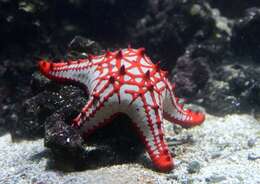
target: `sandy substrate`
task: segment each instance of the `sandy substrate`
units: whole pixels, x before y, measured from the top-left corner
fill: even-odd
[[[125,164],[99,168],[94,170],[87,170],[79,172],[64,172],[60,170],[49,169],[50,159],[43,145],[43,140],[41,139],[34,141],[24,141],[17,143],[12,143],[10,134],[6,134],[0,137],[0,184],[36,183],[34,184],[65,183],[71,184],[80,183],[112,183],[116,184],[127,183],[159,183],[157,184],[166,183],[260,183],[260,122],[248,115],[229,115],[221,118],[208,115],[205,123],[201,126],[186,130],[182,129],[180,133],[174,137],[179,140],[183,137],[192,135],[193,144],[181,144],[174,147],[177,154],[175,158],[175,169],[169,173],[159,173],[140,164],[136,163]],[[172,126],[166,122],[165,128],[169,138],[174,135]]]

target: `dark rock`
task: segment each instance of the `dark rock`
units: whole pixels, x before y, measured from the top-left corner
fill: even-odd
[[[29,138],[42,137],[44,134],[44,123],[47,118],[64,106],[71,107],[71,112],[78,112],[87,100],[86,94],[78,87],[58,85],[43,76],[38,72],[31,73],[37,68],[35,66],[37,62],[32,63],[31,59],[27,59],[22,62],[12,62],[9,60],[4,60],[6,61],[0,64],[5,67],[2,80],[5,85],[0,89],[4,91],[1,93],[0,98],[3,104],[7,104],[7,109],[0,112],[5,118],[2,124],[7,126],[5,127],[12,132],[13,138]],[[92,42],[92,44],[88,45],[89,50],[96,51],[99,47],[97,42]],[[74,56],[77,58],[82,53],[78,50],[78,55]],[[14,96],[9,101],[10,96]],[[84,40],[89,40],[87,39],[81,38]]]
[[[126,162],[136,160],[143,150],[143,145],[140,146],[139,140],[129,128],[130,123],[126,117],[117,118],[112,125],[99,130],[93,135],[87,138],[89,140],[83,140],[77,129],[71,127],[69,122],[74,116],[70,107],[64,107],[47,118],[45,126],[45,146],[51,149],[52,152],[55,159],[55,163],[53,167],[59,167],[64,168],[64,162],[73,169],[79,170],[92,168]],[[88,146],[84,145],[87,141]],[[114,123],[119,121],[121,123]]]
[[[21,103],[14,105],[15,111],[18,115],[16,119],[12,119],[12,114],[9,115],[6,121],[10,122],[9,123],[9,128],[14,138],[28,138],[43,137],[44,133],[45,120],[52,114],[61,108],[65,106],[78,108],[82,107],[85,100],[83,99],[84,93],[79,89],[75,87],[67,86],[58,86],[52,83],[44,89],[48,89],[51,91],[45,91],[25,100]],[[72,108],[71,108],[71,112],[76,111]]]
[[[193,161],[189,163],[187,169],[188,173],[193,174],[194,173],[198,173],[200,171],[200,167],[201,167],[199,162],[197,161]]]
[[[62,56],[65,52],[67,42],[76,35],[83,35],[102,42],[110,42],[109,46],[119,44],[123,45],[130,40],[129,38],[128,29],[137,23],[135,22],[146,13],[145,9],[147,1],[141,1],[135,0],[127,2],[124,2],[116,0],[109,1],[111,0],[92,1],[94,2],[80,0],[76,1],[71,1],[67,0],[54,2],[41,0],[37,1],[23,0],[25,1],[0,1],[1,18],[0,16],[1,26],[0,35],[2,42],[0,49],[4,51],[6,56],[7,55],[11,57],[23,56],[27,54],[35,56],[50,55],[52,59],[56,55]]]
[[[235,18],[240,17],[242,12],[251,7],[258,7],[260,6],[260,2],[257,0],[252,0],[248,1],[242,0],[229,0],[231,1],[221,0],[216,1],[212,0],[210,0],[208,1],[213,8],[216,8],[220,10],[223,15],[228,17]]]
[[[176,64],[176,68],[174,69],[176,74],[174,75],[173,80],[176,84],[176,92],[177,96],[186,97],[193,97],[197,94],[199,90],[203,89],[207,83],[210,74],[210,70],[205,58],[201,58],[191,59],[191,58],[187,56],[183,56],[178,59]]]
[[[237,54],[241,56],[246,56],[253,57],[253,58],[257,63],[258,61],[260,56],[259,52],[260,46],[260,37],[258,33],[259,33],[260,25],[260,9],[258,8],[251,8],[246,10],[246,15],[240,19],[237,20],[234,27],[231,42],[232,46]]]
[[[49,82],[50,82],[49,79],[48,79],[42,75],[38,72],[36,72],[32,74],[32,78],[30,84],[32,90],[34,94],[36,94],[44,90],[44,89]]]
[[[96,42],[89,39],[87,39],[81,36],[75,36],[68,46],[69,49],[71,53],[75,52],[77,52],[73,54],[75,55],[76,54],[80,55],[80,53],[94,54],[97,55],[101,53],[102,47]],[[86,55],[83,55],[83,57],[85,56],[86,58]]]
[[[172,71],[172,79],[177,85],[176,92],[178,96],[190,98],[194,102],[199,102],[199,99],[203,101],[204,94],[205,90],[204,89],[215,68],[223,63],[223,59],[231,55],[230,46],[229,48],[230,31],[218,26],[221,23],[227,25],[228,29],[233,28],[227,24],[230,22],[228,20],[224,21],[220,14],[216,16],[208,4],[203,1],[189,2],[179,1],[149,1],[147,14],[138,21],[137,25],[132,34],[137,45],[145,45],[148,51],[148,53],[152,58],[162,60],[162,68],[168,70]]]
[[[29,58],[17,58],[13,60],[9,59],[6,59],[6,57],[0,56],[0,68],[2,68],[2,72],[0,80],[1,85],[0,89],[1,87],[0,103],[7,104],[15,103],[24,99],[25,97],[29,96],[30,90],[30,86],[29,84],[31,75],[34,69],[34,65]]]
[[[55,113],[50,116],[47,118],[45,126],[45,137],[44,142],[46,147],[50,148],[53,153],[55,158],[63,158],[58,160],[67,160],[74,161],[74,165],[76,168],[74,169],[79,169],[83,166],[86,154],[85,152],[86,152],[83,146],[83,140],[77,130],[73,128],[65,123],[65,116],[66,116],[65,112],[58,112],[60,113]]]
[[[48,9],[49,2],[41,1],[30,1],[24,0],[26,1],[10,1],[0,2],[1,10],[1,17],[0,21],[3,28],[0,31],[2,43],[0,47],[5,53],[7,55],[13,58],[19,56],[24,56],[33,50],[38,51],[40,45],[44,42],[44,38],[46,35],[44,29],[48,28],[41,26],[41,23],[48,19],[51,21],[45,14]],[[36,47],[35,43],[39,44]]]
[[[192,43],[188,46],[187,47],[185,51],[185,54],[191,58],[192,60],[198,58],[204,58],[207,62],[211,69],[213,69],[223,63],[223,59],[225,58],[229,58],[231,54],[229,43],[229,37],[225,34],[221,34],[219,33],[220,38],[211,38],[206,40],[202,42],[198,42]]]
[[[239,111],[240,103],[236,97],[229,93],[230,91],[229,84],[226,82],[222,81],[218,81],[212,80],[214,81],[210,81],[207,87],[206,91],[208,92],[208,96],[205,97],[204,104],[207,108],[207,111],[211,113],[218,114],[223,114],[227,113],[238,112]]]
[[[255,109],[257,112],[259,109],[259,104],[260,104],[258,99],[259,95],[259,88],[260,84],[259,77],[259,73],[258,69],[246,66],[235,64],[231,65],[225,65],[221,66],[216,69],[216,73],[212,79],[208,83],[206,87],[205,94],[207,94],[203,103],[207,108],[207,111],[216,114],[221,114],[237,112],[250,112],[250,110]]]
[[[173,1],[156,1],[150,0],[148,6],[147,14],[137,22],[136,28],[132,30],[133,39],[138,43],[135,44],[145,46],[148,50],[151,56],[156,59],[160,59],[164,65],[163,68],[170,70],[172,69],[177,58],[183,54],[187,45],[197,36],[200,40],[204,40],[210,37],[214,29],[214,21],[204,4],[199,1],[196,1],[199,10],[195,13],[191,11],[195,2],[181,1],[183,0]]]

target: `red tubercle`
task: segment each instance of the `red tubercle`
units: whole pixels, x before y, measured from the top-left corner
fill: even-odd
[[[140,48],[138,49],[137,50],[137,54],[140,56],[144,56],[145,52],[145,48]]]
[[[100,94],[98,92],[94,92],[96,93],[92,93],[94,94],[92,95],[95,100],[99,100],[100,98]]]
[[[119,50],[116,55],[116,59],[119,60],[120,60],[124,57],[123,56],[122,50]]]
[[[115,77],[114,76],[110,76],[109,80],[111,84],[114,84],[115,82]]]
[[[108,50],[105,52],[105,57],[109,57],[112,56],[112,52]]]
[[[145,72],[145,79],[149,80],[150,78],[150,70],[147,70],[146,74]]]
[[[91,62],[96,56],[92,54],[88,54],[87,59]]]
[[[124,75],[126,72],[125,67],[126,66],[122,65],[119,70],[119,74],[122,75]]]
[[[160,67],[161,61],[157,61],[155,64],[155,66],[156,72],[160,72],[161,68]]]

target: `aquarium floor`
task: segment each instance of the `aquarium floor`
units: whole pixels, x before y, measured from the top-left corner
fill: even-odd
[[[181,128],[176,136],[171,125],[172,124],[166,122],[165,128],[168,139],[169,145],[173,145],[184,137],[192,136],[192,142],[179,144],[171,148],[175,154],[175,169],[169,173],[160,173],[153,170],[141,163],[145,156],[140,156],[140,160],[135,163],[128,163],[117,165],[107,166],[96,169],[80,171],[74,171],[66,172],[52,167],[53,162],[43,144],[43,139],[31,141],[12,142],[10,134],[5,134],[0,137],[0,184],[47,183],[68,183],[72,184],[81,183],[98,183],[102,184],[111,183],[182,183],[190,182],[197,183],[260,183],[260,122],[248,115],[228,115],[224,117],[218,117],[207,115],[207,119],[203,125],[187,130]],[[198,165],[193,174],[186,169],[195,161]],[[175,140],[171,139],[173,136]]]

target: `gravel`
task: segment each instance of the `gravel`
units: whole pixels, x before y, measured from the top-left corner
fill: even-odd
[[[188,173],[192,173],[190,174],[194,173],[198,173],[200,169],[200,163],[197,161],[193,161],[191,162],[190,162],[187,168]]]
[[[249,156],[256,158],[260,157],[260,122],[248,115],[234,115],[236,114],[223,117],[218,117],[207,115],[207,119],[203,125],[190,129],[182,129],[180,133],[175,135],[172,127],[167,121],[165,124],[165,129],[168,138],[173,136],[178,140],[188,135],[193,135],[194,141],[176,145],[174,151],[178,153],[175,157],[175,169],[169,173],[161,173],[154,171],[150,166],[144,166],[145,155],[141,155],[139,160],[134,163],[129,163],[100,167],[96,169],[79,171],[65,171],[56,167],[53,159],[49,151],[44,148],[42,139],[28,141],[12,142],[10,134],[5,134],[0,137],[0,184],[17,184],[32,183],[36,184],[45,183],[59,183],[63,184],[68,183],[72,184],[81,183],[149,183],[154,184],[169,183],[260,183],[260,159],[249,159]],[[199,168],[195,173],[189,173],[187,169],[191,164],[196,162]],[[248,144],[248,140],[254,140],[254,145]],[[167,139],[169,143],[175,139]],[[218,156],[213,156],[216,152]]]

